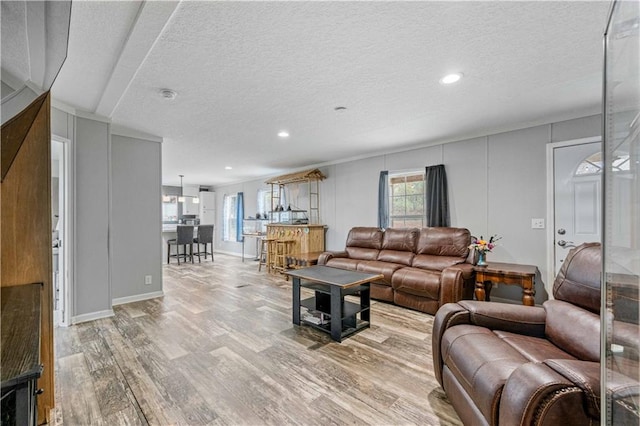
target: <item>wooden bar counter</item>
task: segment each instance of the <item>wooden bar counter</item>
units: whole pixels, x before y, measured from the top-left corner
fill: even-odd
[[[316,224],[306,224],[298,225],[278,223],[267,224],[267,238],[288,239],[295,241],[291,252],[297,254],[315,252],[323,252],[325,249],[325,241],[326,225]]]

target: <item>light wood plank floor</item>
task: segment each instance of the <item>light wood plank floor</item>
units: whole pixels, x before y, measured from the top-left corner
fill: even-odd
[[[431,351],[432,316],[383,303],[372,301],[372,327],[336,344],[325,334],[304,326],[294,326],[291,321],[291,284],[282,278],[257,271],[257,262],[218,254],[213,262],[164,266],[164,297],[114,307],[115,317],[56,329],[56,407],[53,418],[55,425],[185,425],[288,424],[457,425],[461,423],[433,375]]]

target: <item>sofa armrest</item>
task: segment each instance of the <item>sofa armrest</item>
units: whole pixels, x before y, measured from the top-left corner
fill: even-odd
[[[328,251],[320,254],[317,264],[320,265],[325,265],[330,259],[335,258],[344,258],[348,257],[348,255],[346,251],[336,252],[332,252]]]
[[[475,276],[474,265],[473,265],[469,263],[462,263],[457,265],[456,265],[446,268],[447,269],[459,270],[462,274],[462,279],[466,281],[467,280],[474,279],[475,281]]]
[[[582,388],[576,383],[561,374],[546,363],[529,363],[517,368],[510,376],[504,386],[500,400],[499,415],[498,423],[509,425],[525,424],[546,425],[575,424],[593,424],[599,420],[599,413],[594,416],[593,408],[585,399],[586,395]],[[591,362],[574,360],[576,367],[584,368],[589,376],[594,369],[599,373],[599,364]]]
[[[457,302],[463,298],[464,281],[463,274],[464,270],[456,265],[452,267],[448,267],[442,270],[440,281],[439,304],[441,306],[447,303]]]
[[[466,300],[457,303],[469,312],[470,320],[470,324],[488,328],[492,330],[500,330],[520,334],[536,337],[545,337],[546,310],[542,307],[535,307],[493,302],[470,301]]]

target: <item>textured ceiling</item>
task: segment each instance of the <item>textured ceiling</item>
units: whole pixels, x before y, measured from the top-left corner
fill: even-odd
[[[30,79],[29,60],[29,54],[27,34],[26,11],[26,3],[21,1],[0,1],[1,23],[1,44],[0,48],[2,56],[2,70],[3,74],[2,79],[6,82],[5,72],[10,73],[9,80],[14,79],[20,82],[24,82]]]
[[[114,123],[163,137],[163,183],[178,184],[178,174],[185,174],[185,183],[218,184],[279,173],[283,170],[363,155],[443,142],[596,113],[600,110],[602,58],[602,36],[610,2],[93,2],[73,1],[68,58],[53,88],[53,97],[85,110],[110,117]],[[464,78],[453,86],[442,86],[437,82],[445,73],[464,72]],[[163,100],[157,92],[166,87],[179,93],[174,101]],[[284,129],[291,133],[289,140],[278,139],[277,132]],[[348,109],[335,112],[338,105]]]

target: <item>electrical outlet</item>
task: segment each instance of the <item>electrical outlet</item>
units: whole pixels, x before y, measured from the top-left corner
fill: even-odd
[[[151,285],[152,283],[152,275],[146,275],[145,278],[145,285]]]
[[[542,218],[532,218],[531,221],[531,228],[534,229],[544,229],[545,227],[545,220]]]

